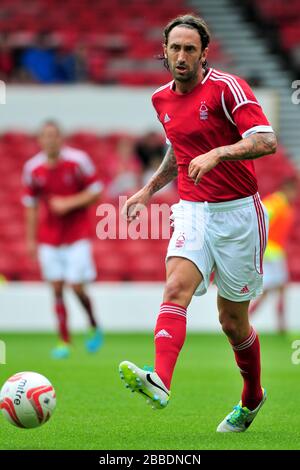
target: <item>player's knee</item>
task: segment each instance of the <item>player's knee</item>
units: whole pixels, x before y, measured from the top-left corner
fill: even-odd
[[[221,324],[223,331],[226,335],[232,342],[236,344],[245,339],[249,331],[249,323],[247,322],[241,321],[241,319],[234,315],[226,314],[222,311],[220,314],[219,320]]]
[[[236,337],[239,333],[239,324],[236,318],[225,311],[220,311],[219,319],[223,332],[230,338]]]
[[[192,294],[189,287],[184,280],[178,277],[178,278],[173,277],[167,281],[164,292],[164,302],[173,302],[183,306],[187,306],[190,302]]]
[[[81,297],[85,296],[85,293],[82,285],[80,284],[75,284],[71,285],[71,287],[76,295],[79,297]]]
[[[238,333],[238,330],[237,325],[229,321],[223,321],[225,322],[221,322],[222,329],[224,333],[225,333],[227,337],[232,338],[236,337]]]

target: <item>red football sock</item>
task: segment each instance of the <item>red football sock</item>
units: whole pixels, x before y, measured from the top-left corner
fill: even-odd
[[[246,406],[248,409],[253,410],[258,406],[262,399],[263,392],[262,391],[260,379],[261,368],[260,361],[260,345],[258,336],[253,328],[251,328],[250,335],[241,343],[237,345],[232,345],[234,351],[236,362],[239,368],[244,381],[244,385],[242,393],[242,406]]]
[[[170,389],[171,380],[176,362],[181,349],[184,343],[186,335],[186,308],[174,303],[166,302],[161,304],[160,310],[155,329],[155,370],[167,388]]]
[[[64,302],[62,297],[56,297],[55,302],[55,310],[57,315],[59,334],[61,339],[65,342],[70,342],[70,338],[69,333],[67,322],[67,312],[65,307]]]

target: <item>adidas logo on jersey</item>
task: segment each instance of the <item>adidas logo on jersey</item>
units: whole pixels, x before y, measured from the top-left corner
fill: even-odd
[[[240,292],[243,294],[249,293],[249,290],[248,285],[245,285],[241,290]]]
[[[160,338],[158,337],[170,338],[171,340],[172,336],[165,330],[164,329],[160,330],[155,336],[155,339]]]
[[[166,112],[164,119],[164,123],[166,123],[170,121],[171,120],[167,113]]]

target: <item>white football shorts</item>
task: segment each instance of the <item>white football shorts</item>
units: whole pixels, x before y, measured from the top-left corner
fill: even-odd
[[[93,281],[96,277],[96,269],[93,258],[91,244],[89,240],[83,239],[67,245],[55,246],[44,244],[39,244],[38,255],[43,278],[48,281],[64,281],[70,284],[79,284]]]
[[[171,218],[174,229],[167,252],[166,260],[171,257],[181,257],[191,260],[202,274],[203,280],[193,294],[197,296],[205,294],[210,282],[211,275],[214,271],[214,280],[220,296],[231,301],[239,302],[252,299],[261,294],[263,290],[263,256],[267,242],[268,230],[268,216],[258,194],[248,197],[222,203],[194,202],[182,200],[172,206],[172,213]]]

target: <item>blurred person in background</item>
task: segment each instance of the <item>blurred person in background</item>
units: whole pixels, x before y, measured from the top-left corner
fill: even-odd
[[[1,36],[0,39],[0,79],[4,81],[6,81],[10,79],[13,71],[14,66],[14,62],[13,55],[6,36]]]
[[[112,157],[115,162],[114,175],[113,179],[108,185],[106,193],[109,197],[114,197],[125,194],[131,193],[138,188],[140,181],[140,166],[136,155],[133,141],[128,137],[122,137],[117,144],[116,152]]]
[[[58,83],[73,83],[77,81],[76,72],[77,72],[76,67],[76,61],[74,53],[72,48],[64,46],[59,48],[56,52],[55,57],[56,75]]]
[[[23,182],[25,190],[23,202],[26,208],[26,227],[28,251],[32,257],[38,256],[43,278],[50,283],[54,296],[60,342],[52,352],[52,358],[61,359],[70,356],[70,335],[67,318],[67,311],[64,299],[64,288],[66,284],[72,288],[87,315],[90,326],[90,333],[86,342],[86,347],[89,352],[96,352],[103,343],[103,335],[94,315],[90,299],[85,290],[85,284],[92,281],[96,278],[96,271],[93,259],[90,240],[91,230],[89,222],[89,206],[97,201],[103,187],[97,178],[94,166],[88,155],[84,152],[64,145],[61,130],[57,123],[53,121],[48,121],[42,126],[39,136],[41,151],[25,163],[23,171]]]
[[[264,273],[264,290],[262,295],[256,300],[251,303],[248,314],[253,315],[271,291],[276,292],[278,297],[276,308],[277,322],[278,331],[282,333],[286,332],[285,292],[288,284],[289,276],[287,261],[286,246],[293,226],[295,210],[294,203],[298,194],[298,183],[296,177],[289,177],[283,181],[280,190],[273,193],[262,200],[267,210],[269,218],[269,235],[263,263]]]
[[[41,32],[37,37],[34,45],[26,49],[21,53],[20,62],[24,72],[28,77],[34,81],[47,84],[58,82],[56,59],[55,50],[49,42],[49,35],[45,32]]]
[[[139,139],[136,145],[136,152],[142,166],[143,171],[147,171],[152,165],[153,159],[158,159],[162,160],[165,154],[165,145],[160,136],[156,132],[150,131],[144,135],[141,139]]]
[[[88,81],[89,77],[88,76],[88,50],[84,43],[80,43],[76,45],[75,46],[74,50],[75,68],[75,72],[76,82],[84,82]]]

